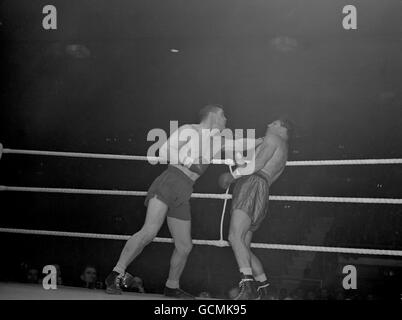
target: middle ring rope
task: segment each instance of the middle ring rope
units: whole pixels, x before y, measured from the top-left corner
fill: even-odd
[[[251,248],[284,250],[299,251],[324,252],[352,254],[371,255],[398,256],[402,256],[402,250],[375,249],[361,248],[333,247],[301,245],[278,244],[251,243]],[[128,235],[104,234],[74,232],[43,230],[8,228],[0,227],[0,233],[7,233],[22,234],[56,236],[83,238],[94,239],[117,240],[127,240],[131,237]],[[224,240],[211,240],[193,239],[192,242],[198,245],[207,245],[221,247],[228,247],[230,246],[228,242]],[[167,243],[172,243],[174,239],[156,237],[152,242]]]
[[[65,188],[34,187],[16,186],[10,186],[0,185],[0,191],[31,192],[56,193],[79,194],[106,195],[137,196],[146,196],[147,192],[143,191],[115,190],[87,189]],[[345,203],[379,204],[402,204],[402,199],[390,198],[366,198],[344,197],[331,197],[309,196],[289,196],[271,195],[269,199],[276,201],[314,202],[322,202]],[[197,193],[193,193],[191,197],[193,198],[210,199],[231,199],[232,195],[227,193],[223,194]]]

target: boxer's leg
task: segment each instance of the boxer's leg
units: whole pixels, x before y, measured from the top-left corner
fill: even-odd
[[[155,196],[149,200],[148,205],[145,222],[141,230],[134,234],[126,243],[121,253],[119,260],[113,270],[108,276],[105,281],[107,293],[116,294],[121,294],[122,290],[121,286],[122,284],[126,268],[133,260],[136,257],[141,253],[145,246],[151,242],[157,234],[164,221],[168,207],[168,206]]]
[[[168,216],[167,221],[170,232],[173,238],[175,247],[172,255],[170,263],[169,278],[167,278],[173,282],[178,282],[186,264],[187,259],[192,249],[191,228],[191,220],[182,220]]]
[[[251,251],[251,247],[250,247],[253,234],[253,232],[252,231],[248,231],[245,238],[245,241],[249,251],[251,259],[251,265],[254,278],[258,281],[265,281],[266,279],[265,275],[263,267],[261,262],[255,254]],[[264,276],[265,278],[265,279],[261,280]]]
[[[231,245],[233,250],[241,273],[245,275],[252,275],[251,262],[251,257],[249,249],[246,242],[246,235],[250,228],[251,224],[251,220],[249,216],[243,211],[238,209],[234,209],[231,215],[230,227],[229,234],[229,241]]]
[[[252,268],[251,253],[246,241],[246,237],[251,225],[251,218],[243,211],[238,209],[234,209],[231,218],[229,234],[229,240],[233,249],[240,271],[242,275],[240,283],[239,282],[240,291],[235,300],[243,300],[256,299],[259,297],[256,288],[252,273]]]
[[[167,219],[167,223],[174,242],[174,249],[171,257],[169,275],[166,284],[165,295],[172,296],[179,298],[192,298],[194,297],[180,289],[179,281],[186,264],[188,256],[192,249],[191,226],[191,220],[183,220],[168,216]]]
[[[141,253],[145,246],[151,242],[155,238],[163,223],[168,209],[167,205],[155,196],[149,200],[146,216],[145,222],[142,228],[138,232],[131,236],[129,240],[126,243],[122,251],[118,262],[113,270],[120,273],[120,274],[124,274],[125,270],[130,263]]]
[[[264,271],[263,266],[261,262],[255,254],[251,251],[251,247],[250,247],[253,234],[253,232],[249,231],[246,236],[246,243],[249,249],[251,258],[251,263],[254,279],[256,280],[257,286],[257,291],[259,295],[260,299],[268,299],[268,288],[270,284],[269,283],[266,275]]]

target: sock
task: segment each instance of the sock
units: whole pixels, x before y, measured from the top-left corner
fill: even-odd
[[[168,279],[166,283],[166,287],[170,288],[171,289],[178,289],[179,287],[179,281],[175,280],[172,280]]]
[[[113,272],[114,271],[120,274],[120,275],[124,275],[125,273],[125,268],[118,264],[113,268]]]
[[[252,269],[250,268],[240,268],[240,273],[244,274],[242,275],[247,275],[252,276]]]
[[[263,273],[255,277],[255,280],[259,282],[263,282],[267,281],[267,278],[265,273]]]

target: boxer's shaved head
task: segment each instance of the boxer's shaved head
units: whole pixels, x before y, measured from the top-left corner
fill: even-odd
[[[211,113],[218,113],[221,109],[223,112],[223,106],[218,104],[208,104],[201,109],[199,113],[200,119],[200,121],[204,121],[209,115]]]

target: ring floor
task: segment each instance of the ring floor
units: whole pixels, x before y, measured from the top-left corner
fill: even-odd
[[[144,294],[125,292],[120,295],[114,295],[108,294],[103,290],[94,290],[82,288],[63,286],[58,286],[57,289],[51,290],[53,289],[45,290],[41,285],[31,284],[9,283],[0,283],[0,300],[175,300],[162,295],[152,294]]]

